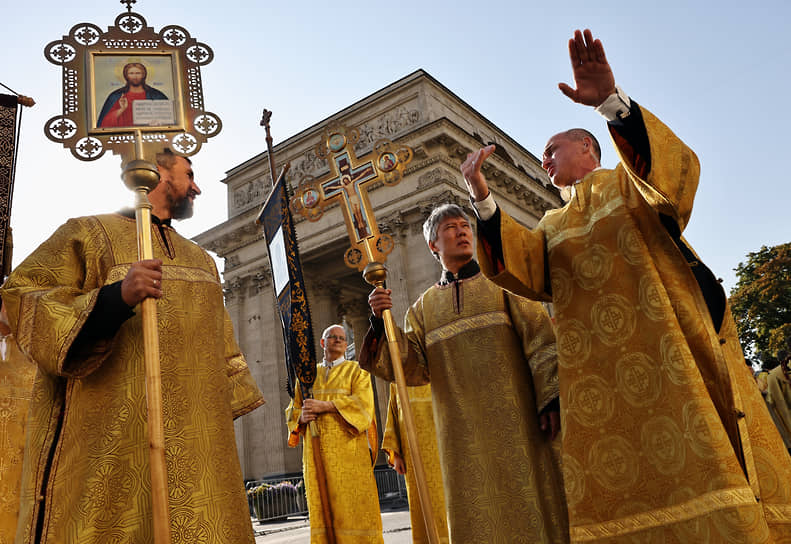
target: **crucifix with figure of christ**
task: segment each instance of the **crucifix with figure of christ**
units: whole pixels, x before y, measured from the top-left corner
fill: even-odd
[[[347,266],[362,271],[366,282],[377,287],[384,287],[387,273],[384,263],[395,244],[389,235],[380,233],[368,196],[368,188],[378,180],[387,185],[396,185],[402,178],[406,165],[412,160],[412,148],[385,140],[376,142],[371,153],[358,160],[353,148],[359,139],[359,130],[336,123],[328,126],[315,150],[319,157],[327,160],[331,170],[327,176],[317,179],[310,176],[303,178],[291,202],[291,209],[313,221],[319,220],[326,205],[339,201],[351,244],[343,256]],[[390,357],[393,367],[399,400],[402,407],[407,434],[407,440],[413,462],[419,497],[430,544],[439,544],[439,535],[434,517],[409,398],[392,314],[389,309],[382,312]]]
[[[346,264],[361,271],[371,262],[383,262],[395,246],[390,235],[380,233],[368,198],[368,188],[375,182],[379,181],[387,185],[394,185],[402,179],[405,166],[412,159],[412,149],[383,139],[375,143],[373,153],[361,160],[357,159],[353,147],[359,139],[359,130],[338,124],[328,126],[315,150],[318,156],[327,160],[330,167],[330,173],[319,180],[310,176],[303,178],[291,203],[292,210],[305,216],[312,221],[319,221],[325,207],[339,201],[351,244],[344,256]]]

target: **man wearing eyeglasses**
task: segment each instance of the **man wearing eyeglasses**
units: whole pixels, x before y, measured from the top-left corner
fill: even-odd
[[[320,341],[324,355],[323,361],[318,364],[313,390],[313,398],[303,399],[299,388],[286,410],[287,425],[290,432],[289,446],[296,447],[310,422],[315,421],[320,435],[321,449],[333,519],[333,527],[337,542],[382,543],[383,539],[377,488],[373,473],[373,464],[377,450],[374,415],[374,396],[369,373],[363,370],[356,361],[346,360],[347,337],[342,325],[330,325],[323,333]],[[303,466],[311,528],[311,543],[325,542],[327,531],[320,498],[311,440],[304,440],[303,445]]]

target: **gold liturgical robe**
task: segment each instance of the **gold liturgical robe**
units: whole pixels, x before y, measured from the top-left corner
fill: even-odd
[[[791,383],[783,372],[782,366],[778,366],[768,373],[767,380],[766,397],[766,401],[778,429],[784,441],[786,448],[791,449]]]
[[[113,338],[95,341],[74,352],[69,349],[94,306],[100,287],[123,279],[132,263],[138,260],[134,220],[117,214],[71,219],[14,270],[1,293],[20,346],[40,367],[34,384],[23,473],[22,494],[17,544],[32,542],[42,505],[43,543],[152,543],[150,480],[141,313],[125,321]],[[173,543],[252,543],[254,539],[235,443],[233,419],[255,408],[264,402],[234,339],[231,322],[224,308],[220,281],[210,255],[166,226],[163,235],[153,224],[154,256],[163,260],[162,298],[157,303],[170,518]],[[36,501],[44,492],[44,502]]]
[[[418,439],[418,444],[426,476],[434,516],[441,542],[448,542],[448,532],[443,483],[433,414],[431,385],[407,387],[410,405],[412,410]],[[387,418],[381,448],[388,453],[389,461],[392,465],[393,452],[399,454],[404,460],[406,471],[405,475],[412,533],[413,544],[424,544],[428,542],[425,522],[417,488],[411,453],[407,440],[407,435],[402,406],[399,400],[395,383],[391,383]]]
[[[20,496],[19,492],[22,468],[25,439],[25,425],[37,366],[18,349],[15,337],[10,334],[0,338],[0,544],[9,544],[14,542],[18,517]]]
[[[398,330],[404,369],[408,385],[423,385],[430,381],[451,542],[510,543],[516,541],[554,543],[567,542],[567,517],[557,450],[539,429],[538,414],[558,393],[555,337],[548,317],[540,304],[504,292],[478,272],[474,276],[445,285],[432,285],[408,310],[403,331]],[[374,364],[374,373],[390,381],[394,380],[386,341],[380,341]]]
[[[478,244],[482,270],[498,284],[525,297],[552,300],[556,313],[562,428],[563,471],[569,508],[571,542],[678,542],[787,542],[791,531],[791,463],[743,357],[733,320],[727,307],[719,334],[715,329],[705,301],[689,265],[659,219],[659,213],[672,217],[683,231],[690,217],[700,169],[696,155],[647,110],[641,109],[650,143],[651,168],[646,180],[640,178],[622,149],[615,144],[622,161],[615,170],[595,170],[577,184],[574,196],[564,208],[547,212],[532,232],[502,213],[501,232],[505,270],[497,275],[485,250]]]
[[[361,369],[356,361],[347,360],[330,368],[324,363],[318,364],[313,393],[314,399],[333,402],[339,413],[323,413],[316,418],[336,539],[339,544],[367,544],[383,542],[381,515],[367,432],[374,419],[374,397],[369,373]],[[295,397],[286,409],[286,418],[289,431],[303,434],[303,466],[310,519],[312,544],[327,543],[326,529],[313,458],[313,445],[307,425],[300,425],[302,398],[300,390],[297,386]]]

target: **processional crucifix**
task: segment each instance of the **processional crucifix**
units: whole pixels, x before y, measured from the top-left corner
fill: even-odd
[[[79,23],[60,39],[49,43],[43,51],[47,60],[63,68],[63,113],[48,120],[43,127],[48,138],[63,145],[82,161],[95,161],[109,149],[122,157],[122,177],[126,185],[135,192],[138,256],[142,260],[152,259],[151,208],[147,193],[159,184],[158,170],[152,159],[166,147],[183,156],[196,155],[203,142],[221,132],[221,122],[218,116],[204,109],[200,68],[213,60],[212,48],[194,39],[182,26],[169,25],[157,32],[130,8],[137,0],[120,0],[127,7],[106,31],[91,23]],[[146,393],[152,491],[152,519],[155,544],[169,544],[170,530],[162,405],[156,299],[148,298],[141,303],[146,375]]]
[[[401,181],[406,166],[414,156],[411,148],[384,140],[376,142],[371,153],[358,161],[353,148],[359,139],[359,130],[335,123],[328,126],[315,150],[319,157],[327,160],[330,166],[330,174],[319,179],[308,176],[302,179],[291,202],[292,210],[302,214],[313,222],[319,220],[325,207],[337,201],[340,205],[351,244],[343,256],[347,266],[362,271],[365,281],[377,287],[384,287],[387,272],[384,262],[394,246],[392,238],[380,232],[368,197],[368,188],[377,181],[392,186]],[[383,310],[383,316],[389,353],[395,375],[399,401],[403,411],[409,448],[413,461],[419,496],[429,539],[432,544],[440,543],[422,461],[398,345],[394,321],[390,310]]]

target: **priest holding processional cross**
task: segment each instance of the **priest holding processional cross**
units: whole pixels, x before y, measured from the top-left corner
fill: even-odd
[[[101,542],[125,541],[161,544],[173,542],[252,543],[254,539],[236,448],[232,420],[260,406],[264,401],[235,340],[214,261],[206,252],[177,233],[170,222],[191,217],[193,201],[200,193],[189,158],[222,127],[219,117],[204,109],[200,68],[212,60],[211,48],[193,38],[185,28],[173,24],[157,32],[130,8],[135,0],[126,0],[127,9],[106,32],[92,23],[80,23],[44,49],[47,60],[63,68],[64,112],[46,122],[45,133],[81,160],[93,161],[109,149],[122,157],[124,182],[136,195],[136,209],[69,220],[17,267],[1,290],[19,346],[38,364],[28,422],[28,441],[23,468],[17,543]],[[113,66],[137,65],[158,69],[157,81],[172,91],[150,100],[136,98],[130,125],[107,127],[98,122]]]
[[[386,275],[383,263],[394,244],[389,235],[380,233],[372,212],[367,192],[367,185],[375,181],[381,181],[388,185],[396,184],[402,177],[405,166],[412,158],[412,149],[383,140],[374,145],[373,158],[359,163],[352,148],[359,138],[359,131],[331,122],[316,148],[317,156],[329,159],[331,174],[320,180],[309,177],[303,179],[290,203],[291,209],[302,214],[312,221],[318,221],[323,213],[323,208],[335,200],[339,200],[351,243],[344,256],[347,266],[364,271],[364,277],[369,283],[383,285]],[[296,241],[290,217],[290,211],[275,203],[275,197],[285,200],[285,186],[282,173],[258,221],[263,224],[273,271],[298,268],[298,258],[295,251]],[[430,542],[439,543],[439,537],[427,487],[410,408],[407,403],[404,410],[423,512]],[[302,326],[303,320],[298,320],[295,328],[292,314],[283,310],[284,301],[290,296],[293,310],[293,295],[288,289],[275,287],[284,327],[284,337],[288,339],[300,334],[297,330],[289,331],[286,323],[290,321],[292,330]],[[330,543],[344,530],[357,530],[333,525],[331,509],[326,503],[327,491],[322,489],[322,509],[325,521],[327,538]],[[301,289],[301,271],[290,277],[292,288]],[[315,357],[311,367],[304,371],[311,383],[316,376]],[[317,458],[316,436],[315,429],[311,428],[313,458]],[[400,396],[407,397],[403,374],[398,382]],[[274,164],[270,142],[270,167],[274,177]],[[312,542],[322,542],[321,538],[312,531]],[[399,347],[393,342],[389,345],[396,355]],[[277,265],[276,260],[288,261],[289,266]],[[269,123],[266,110],[263,124]],[[279,284],[276,272],[273,284]],[[285,243],[278,242],[280,236],[286,239]],[[284,279],[280,284],[287,285]],[[392,326],[392,317],[388,314]]]

